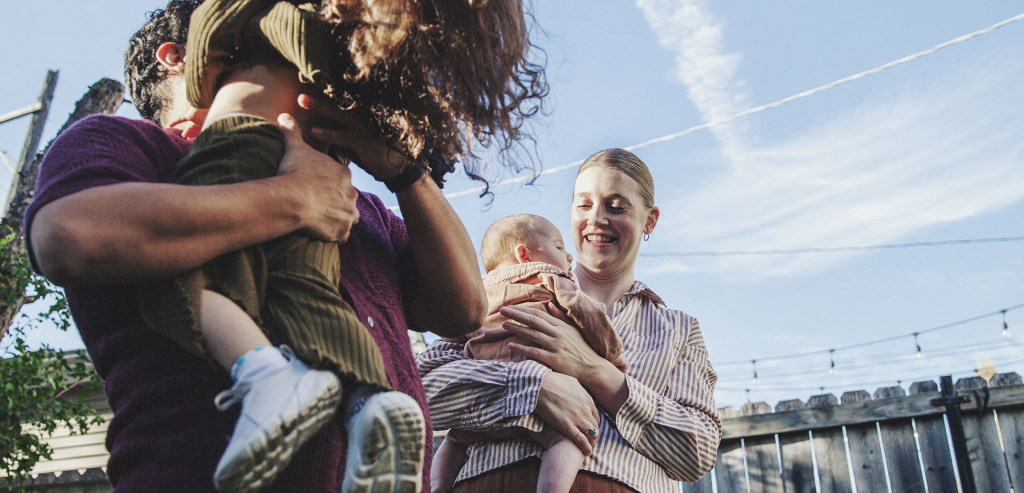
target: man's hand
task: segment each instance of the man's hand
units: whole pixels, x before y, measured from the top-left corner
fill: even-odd
[[[367,116],[351,111],[342,110],[332,102],[324,98],[303,94],[298,97],[298,105],[312,113],[314,127],[311,131],[312,136],[336,149],[379,181],[385,180],[399,175],[404,168],[412,164],[412,160],[406,155],[388,145],[383,137],[370,123]]]
[[[301,208],[302,231],[315,238],[327,241],[347,241],[352,225],[358,223],[359,215],[356,205],[358,193],[351,183],[351,172],[348,166],[339,163],[330,157],[315,150],[304,142],[296,121],[291,115],[283,114],[278,117],[278,125],[285,137],[285,152],[278,170],[279,175],[290,178],[299,191],[305,206]]]

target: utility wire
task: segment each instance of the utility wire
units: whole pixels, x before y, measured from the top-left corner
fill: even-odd
[[[1002,237],[963,239],[875,245],[834,247],[819,247],[788,249],[760,250],[712,251],[674,252],[640,253],[641,257],[677,257],[700,256],[739,256],[772,255],[815,253],[835,253],[842,252],[929,247],[969,244],[1024,241],[1024,235],[1014,237]]]
[[[780,391],[814,391],[824,389],[848,389],[852,387],[863,387],[896,383],[894,379],[883,380],[865,381],[824,385],[795,387],[781,387],[745,386],[740,387],[724,386],[716,386],[715,390],[730,391]],[[951,374],[955,375],[970,374],[976,374],[979,369],[974,368],[954,371],[941,371],[933,374],[900,379],[900,382],[912,382],[922,381],[935,378],[939,374]],[[993,363],[993,367],[1009,367],[1024,363],[1024,359],[1016,359],[1018,360],[1005,361]],[[867,390],[863,388],[855,390]]]
[[[963,35],[930,48],[887,63],[879,66],[776,101],[742,111],[730,116],[700,124],[678,132],[653,139],[623,148],[631,152],[660,143],[670,141],[709,128],[731,122],[738,119],[792,102],[883,71],[888,69],[934,53],[945,48],[991,32],[1008,24],[1024,19],[1023,13],[994,24],[986,28]],[[531,181],[541,176],[555,173],[574,168],[582,164],[583,159],[561,166],[545,170],[535,175],[523,176],[502,180],[490,186],[492,188],[520,182]],[[486,188],[482,186],[444,195],[449,199],[467,195],[480,193]]]
[[[760,358],[752,358],[757,362],[778,360],[815,355],[828,355],[836,351],[852,349],[907,338],[950,328],[994,316],[1003,315],[1007,312],[1024,308],[1023,303],[992,312],[919,331],[873,340],[825,349]],[[746,365],[750,364],[753,359],[745,359],[714,363],[716,366],[733,365],[741,364]]]
[[[1017,337],[1012,339],[1002,338],[971,345],[946,346],[942,347],[928,348],[926,352],[927,361],[931,361],[965,353],[996,349],[1010,349],[1024,346],[1024,338]],[[891,353],[872,355],[867,355],[846,360],[835,359],[836,369],[844,371],[857,368],[901,363],[908,361],[919,361],[914,351],[904,351],[899,353]],[[806,374],[809,367],[815,366],[805,363],[797,365],[771,366],[763,365],[755,367],[760,379]],[[716,364],[716,370],[720,381],[727,380],[750,380],[753,368],[734,367],[724,370]]]

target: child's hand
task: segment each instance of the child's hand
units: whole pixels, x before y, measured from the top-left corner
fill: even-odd
[[[301,204],[300,211],[301,230],[312,237],[327,241],[347,241],[352,225],[358,223],[359,213],[356,204],[358,193],[351,183],[351,171],[347,165],[342,165],[324,154],[317,151],[305,143],[295,119],[291,115],[283,114],[278,117],[278,125],[285,138],[285,152],[278,169],[278,175],[288,177],[294,187],[284,187],[283,191],[293,191],[292,196]]]
[[[400,174],[406,167],[415,164],[408,156],[388,145],[385,140],[370,124],[365,116],[353,111],[342,110],[326,98],[303,94],[298,97],[298,105],[312,113],[314,127],[311,131],[312,136],[331,147],[343,149],[340,154],[348,158],[379,181],[387,180]]]

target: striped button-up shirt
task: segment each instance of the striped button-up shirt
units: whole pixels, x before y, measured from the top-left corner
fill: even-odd
[[[697,320],[683,312],[667,308],[661,298],[639,281],[611,307],[613,326],[623,340],[623,354],[629,366],[625,376],[630,396],[614,416],[602,413],[599,433],[593,455],[584,460],[583,469],[617,480],[643,493],[678,491],[677,481],[696,482],[714,466],[722,422],[713,402],[713,389],[718,377],[710,365]],[[534,361],[510,362],[469,360],[463,356],[461,344],[438,341],[418,357],[434,428],[486,430],[518,426],[537,431],[544,425],[532,415],[543,378],[550,369]],[[471,444],[460,481],[544,452],[540,445],[527,438]]]

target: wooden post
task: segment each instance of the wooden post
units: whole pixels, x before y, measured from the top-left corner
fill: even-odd
[[[124,100],[124,87],[120,82],[106,78],[102,78],[91,86],[80,100],[76,102],[75,108],[66,121],[58,131],[57,135],[61,134],[64,130],[85,117],[96,114],[114,114]],[[26,161],[24,166],[19,165],[19,172],[12,186],[12,192],[8,198],[8,205],[2,222],[20,234],[25,207],[30,203],[34,193],[39,163],[46,149],[40,153],[32,152],[32,159]]]
[[[20,182],[20,175],[26,163],[33,159],[39,146],[50,106],[55,90],[59,72],[51,70],[47,72],[42,91],[37,103],[38,109],[34,111],[25,143],[18,161],[10,189],[4,200],[10,200],[14,195]],[[8,209],[5,207],[5,216]]]
[[[960,412],[960,403],[970,401],[966,396],[958,396],[952,382],[951,376],[942,376],[940,380],[940,387],[942,396],[931,401],[933,406],[945,406],[946,410],[953,448],[961,484],[961,492],[966,493],[976,493],[974,477],[969,458],[963,424]]]
[[[19,163],[19,172],[15,176],[5,213],[1,222],[15,233],[21,235],[24,211],[34,195],[38,165],[43,153],[35,153],[41,134],[42,124],[37,121],[41,115],[37,112],[33,119],[33,127]],[[58,134],[75,122],[91,114],[113,114],[124,100],[124,87],[119,82],[104,78],[94,84],[76,104],[76,108]],[[18,298],[0,301],[0,340],[4,336],[26,299],[23,292]],[[7,245],[15,255],[23,255],[25,251],[24,241],[20,238]],[[53,94],[52,87],[43,91],[47,106]],[[46,81],[56,83],[56,72],[50,72]],[[3,279],[10,279],[13,274],[9,272],[0,272]]]

